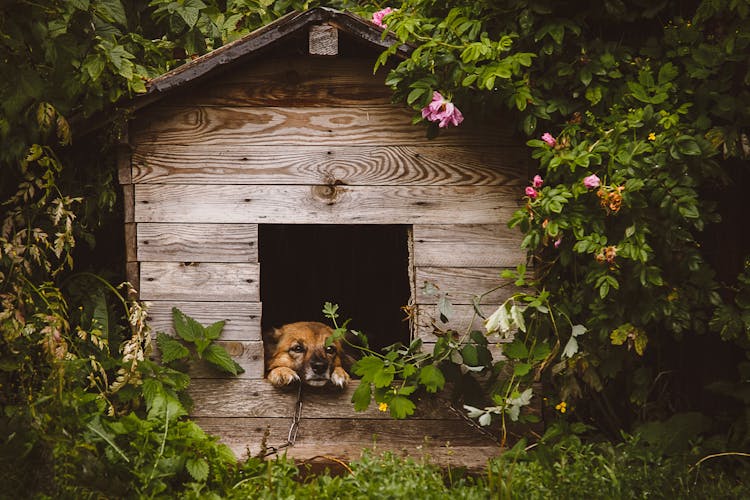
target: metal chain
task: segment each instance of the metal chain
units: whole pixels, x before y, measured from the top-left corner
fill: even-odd
[[[301,418],[303,402],[302,399],[302,382],[299,382],[298,387],[298,392],[292,421],[286,442],[276,447],[272,446],[269,447],[269,451],[262,455],[263,458],[274,454],[278,454],[280,450],[289,447],[293,447],[296,441],[299,425]]]

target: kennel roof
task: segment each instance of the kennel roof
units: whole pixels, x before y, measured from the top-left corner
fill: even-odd
[[[147,106],[167,96],[176,91],[193,85],[210,76],[215,76],[247,61],[295,35],[304,34],[311,26],[328,25],[374,49],[384,50],[394,44],[398,44],[395,57],[406,58],[413,48],[405,44],[401,44],[395,36],[369,21],[352,14],[325,7],[317,7],[303,12],[292,12],[270,23],[259,28],[239,39],[224,45],[153,79],[146,82],[147,92],[119,103],[117,107],[137,110]],[[73,119],[74,124],[79,123],[79,131],[85,133],[95,129],[114,118],[110,112],[102,112],[97,116],[86,119]]]

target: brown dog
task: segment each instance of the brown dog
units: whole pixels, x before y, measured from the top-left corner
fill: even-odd
[[[340,340],[326,347],[326,339],[332,335],[333,330],[325,324],[314,322],[296,322],[274,329],[268,336],[266,344],[267,378],[274,386],[281,387],[300,380],[306,384],[317,387],[321,387],[329,383],[342,388],[348,384],[350,378],[343,366],[345,355]]]

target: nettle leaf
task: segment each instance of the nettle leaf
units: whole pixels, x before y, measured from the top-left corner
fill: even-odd
[[[444,388],[445,382],[445,378],[441,370],[434,365],[425,365],[420,371],[418,381],[425,387],[428,392],[434,393]]]
[[[221,346],[217,344],[210,344],[205,349],[203,353],[203,358],[212,365],[221,370],[236,376],[241,373],[244,373],[244,369],[239,364],[235,362],[226,350]]]
[[[175,360],[187,358],[189,356],[190,352],[187,347],[177,340],[162,332],[157,332],[157,344],[161,353],[161,359],[164,364],[168,364]]]
[[[403,419],[413,414],[416,407],[414,403],[409,399],[405,397],[396,395],[388,401],[391,417],[398,419]]]
[[[184,466],[192,478],[196,481],[200,482],[204,482],[208,479],[209,469],[209,464],[205,459],[201,458],[196,459],[192,458],[188,458]]]
[[[353,393],[351,401],[354,405],[355,411],[362,411],[366,410],[369,406],[372,397],[371,384],[362,380],[356,390]]]
[[[179,337],[188,342],[194,342],[199,339],[205,338],[205,334],[203,326],[193,319],[186,315],[176,307],[172,307],[173,324],[174,328]]]
[[[225,326],[225,321],[221,320],[210,325],[204,329],[206,338],[211,340],[215,340],[219,338],[224,326]]]

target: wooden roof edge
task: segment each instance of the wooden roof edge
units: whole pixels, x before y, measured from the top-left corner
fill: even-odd
[[[355,36],[376,47],[384,49],[398,43],[397,57],[406,58],[414,48],[401,42],[391,33],[383,34],[383,28],[353,14],[326,7],[316,7],[303,12],[294,11],[270,23],[259,28],[239,39],[224,45],[193,60],[150,80],[147,84],[147,92],[123,99],[113,106],[117,109],[126,109],[132,112],[152,104],[177,89],[199,80],[219,68],[226,67],[310,25],[322,23],[328,23],[340,30]],[[111,108],[96,113],[88,117],[78,114],[71,117],[70,123],[79,134],[85,135],[101,127],[115,118],[117,114]]]

